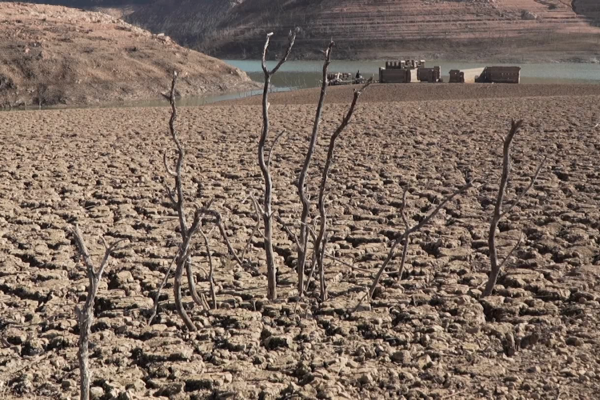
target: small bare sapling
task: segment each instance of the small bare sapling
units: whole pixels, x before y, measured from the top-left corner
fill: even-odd
[[[76,306],[76,311],[79,327],[78,358],[80,373],[80,400],[86,400],[90,399],[90,387],[92,374],[89,367],[89,339],[94,317],[94,305],[100,280],[112,254],[119,249],[122,240],[116,242],[109,246],[103,238],[102,239],[105,249],[104,255],[99,267],[96,269],[86,246],[81,232],[77,224],[72,231],[74,236],[79,254],[86,268],[89,281],[86,300],[83,310]]]
[[[208,206],[201,208],[196,205],[191,225],[188,225],[185,204],[185,197],[183,189],[182,172],[185,155],[185,150],[182,144],[175,128],[175,123],[177,116],[177,111],[175,100],[177,76],[177,72],[174,72],[170,91],[169,100],[171,107],[171,116],[169,122],[169,131],[172,139],[176,146],[177,154],[177,161],[174,171],[168,165],[167,156],[167,152],[164,153],[163,158],[166,171],[175,180],[175,193],[170,187],[166,186],[167,193],[177,213],[179,222],[180,234],[182,241],[180,245],[175,260],[174,289],[174,294],[177,311],[187,327],[189,331],[195,331],[196,329],[186,312],[182,302],[181,288],[183,272],[185,267],[190,292],[194,302],[203,307],[208,309],[206,300],[203,295],[199,295],[196,288],[192,266],[190,258],[192,239],[201,226],[201,217],[208,210]]]
[[[398,232],[393,239],[391,247],[385,260],[378,271],[368,291],[361,299],[354,309],[355,312],[365,299],[370,301],[380,280],[383,273],[395,256],[397,246],[403,242],[403,247],[402,256],[398,272],[398,279],[400,280],[403,273],[410,240],[410,235],[418,231],[431,222],[434,217],[438,214],[445,205],[456,197],[464,193],[473,186],[473,182],[468,178],[466,184],[464,185],[448,196],[440,203],[426,216],[417,224],[411,227],[405,213],[407,193],[407,187],[403,193],[403,201],[400,212],[405,228],[404,232]]]
[[[499,262],[496,244],[496,233],[499,221],[504,217],[508,216],[511,212],[520,202],[533,186],[541,171],[547,158],[543,159],[537,168],[532,178],[530,183],[511,204],[504,208],[503,205],[505,195],[511,170],[511,146],[514,138],[522,126],[523,120],[516,121],[512,120],[510,133],[503,139],[503,166],[500,184],[493,214],[490,225],[488,239],[489,253],[491,268],[487,283],[482,296],[487,296],[491,295],[502,268],[521,244],[522,236],[502,262]]]

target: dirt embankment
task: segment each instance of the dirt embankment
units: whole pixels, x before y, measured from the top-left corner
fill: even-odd
[[[169,181],[161,159],[164,149],[173,147],[166,133],[168,108],[51,110],[4,113],[0,131],[0,341],[0,396],[4,399],[37,399],[76,398],[78,390],[76,304],[82,304],[88,282],[68,231],[76,220],[82,228],[95,258],[103,252],[98,235],[111,241],[127,237],[132,247],[116,254],[99,289],[91,343],[94,394],[103,399],[427,399],[600,399],[600,166],[599,95],[553,97],[361,103],[350,126],[339,139],[330,179],[327,209],[331,223],[326,268],[330,300],[322,304],[312,300],[313,285],[306,300],[295,303],[295,246],[278,226],[274,235],[281,301],[265,300],[267,281],[262,239],[256,234],[247,254],[250,263],[242,268],[230,260],[215,231],[211,236],[219,309],[208,314],[197,308],[185,289],[184,300],[199,332],[187,334],[175,311],[172,282],[168,283],[160,301],[160,314],[151,327],[146,322],[156,292],[177,249],[177,217],[167,201],[163,184]],[[262,122],[260,106],[180,108],[178,127],[187,149],[184,183],[190,204],[214,199],[212,207],[222,212],[234,249],[243,250],[257,221],[247,194],[261,191],[261,174],[256,162],[256,147]],[[297,222],[301,207],[293,187],[310,135],[315,104],[271,105],[272,132],[287,131],[273,155],[274,207],[289,223]],[[523,243],[505,267],[493,297],[480,298],[489,263],[486,237],[500,174],[501,143],[498,135],[507,133],[510,118],[525,118],[525,127],[515,140],[513,171],[507,201],[512,201],[528,183],[540,159],[549,156],[539,179],[511,216],[501,223],[497,241],[503,257],[523,235]],[[489,180],[446,206],[429,227],[412,236],[405,274],[399,282],[394,276],[399,259],[384,277],[370,308],[350,314],[389,250],[389,240],[401,227],[402,185],[409,185],[407,216],[415,224],[447,194],[464,183],[462,170],[470,169],[475,177],[490,176]],[[309,193],[314,195],[328,139],[348,105],[328,104],[324,110],[322,134],[309,175]],[[208,291],[206,250],[198,245],[193,258],[199,290]]]
[[[0,102],[4,105],[27,104],[61,104],[78,105],[155,98],[167,89],[172,71],[177,70],[183,75],[178,88],[181,95],[190,96],[252,88],[254,85],[245,73],[216,59],[182,47],[174,43],[168,36],[154,34],[102,13],[90,12],[63,7],[17,3],[0,3],[0,84]]]

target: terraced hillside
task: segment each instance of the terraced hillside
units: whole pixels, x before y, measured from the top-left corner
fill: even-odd
[[[410,55],[420,55],[434,57],[561,59],[576,57],[589,58],[599,52],[600,46],[597,39],[600,29],[595,26],[600,20],[600,6],[596,0],[475,0],[468,1],[452,0],[295,0],[287,1],[245,0],[231,1],[203,0],[192,2],[184,0],[159,0],[140,8],[128,17],[130,21],[157,32],[165,32],[184,44],[220,56],[255,57],[259,54],[264,32],[268,30],[284,35],[291,27],[302,26],[301,56],[311,56],[331,36],[338,44],[338,55],[368,57],[384,56],[402,51]]]

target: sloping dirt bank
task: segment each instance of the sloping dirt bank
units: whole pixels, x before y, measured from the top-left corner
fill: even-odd
[[[173,70],[181,72],[179,91],[182,96],[194,96],[250,89],[256,86],[245,73],[216,59],[179,46],[165,35],[154,35],[149,32],[102,13],[88,12],[67,7],[1,2],[0,7],[0,82],[0,104],[4,106],[50,104],[84,105],[131,100],[158,98],[167,89]]]

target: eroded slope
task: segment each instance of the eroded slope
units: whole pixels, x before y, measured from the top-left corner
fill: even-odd
[[[179,46],[164,36],[153,35],[149,32],[102,13],[89,12],[58,6],[51,6],[17,3],[0,3],[0,98],[3,103],[37,103],[41,100],[42,104],[93,104],[99,102],[153,98],[159,97],[168,85],[173,69],[181,72],[183,77],[178,89],[182,95],[198,95],[236,89],[252,85],[246,74],[218,60]]]

